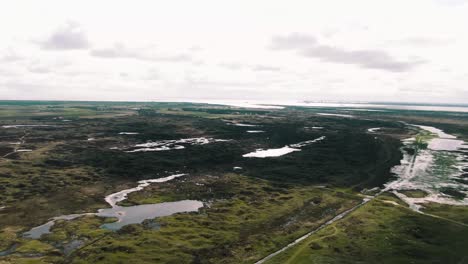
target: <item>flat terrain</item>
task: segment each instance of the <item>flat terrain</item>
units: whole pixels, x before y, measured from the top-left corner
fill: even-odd
[[[355,207],[398,177],[391,171],[403,157],[401,139],[421,136],[425,141],[432,137],[410,127],[403,122],[434,126],[463,139],[468,139],[468,114],[443,112],[388,110],[381,112],[344,110],[335,108],[313,108],[291,107],[269,110],[186,103],[71,102],[26,102],[0,101],[0,263],[253,263],[278,250],[351,208],[358,208],[268,261],[277,263],[468,263],[466,252],[468,245],[468,207],[434,203],[427,204],[419,214],[390,192],[386,192],[360,207]],[[150,219],[115,230],[103,229],[102,224],[115,222],[116,218],[85,215],[72,220],[57,220],[48,232],[36,239],[27,238],[23,234],[57,216],[95,212],[110,205],[104,200],[107,195],[137,186],[138,181],[165,177],[176,174],[186,174],[171,181],[151,184],[143,189],[131,193],[117,205],[124,207],[168,203],[188,200],[201,201],[204,205],[199,210]],[[259,149],[277,149],[321,138],[319,141],[302,145],[284,156],[261,158],[242,157]],[[429,195],[424,191],[415,189],[402,192],[409,197],[417,198]],[[440,159],[446,166],[453,166],[445,156]],[[447,190],[447,196],[463,193]]]

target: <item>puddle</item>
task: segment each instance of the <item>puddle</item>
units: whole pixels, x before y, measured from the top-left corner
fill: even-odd
[[[260,130],[248,130],[245,132],[250,133],[263,133],[266,131]]]
[[[117,134],[121,135],[137,135],[140,133],[136,132],[121,132]]]
[[[186,176],[186,174],[176,174],[163,178],[145,180],[139,181],[137,187],[123,190],[109,195],[105,197],[105,201],[112,207],[110,208],[99,209],[97,213],[91,213],[64,215],[52,218],[51,220],[44,224],[33,228],[22,235],[27,238],[38,239],[44,234],[50,233],[50,230],[57,220],[72,220],[85,215],[95,215],[101,217],[114,217],[118,219],[116,222],[106,223],[100,227],[112,230],[117,230],[126,225],[130,224],[141,223],[145,220],[184,212],[195,212],[205,205],[200,201],[192,200],[186,200],[154,204],[148,204],[132,206],[119,206],[118,203],[127,199],[128,194],[141,190],[153,183],[160,183],[169,181],[179,177]]]

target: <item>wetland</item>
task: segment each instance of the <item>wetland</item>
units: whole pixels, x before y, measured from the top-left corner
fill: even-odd
[[[428,259],[450,263],[464,263],[468,221],[466,172],[468,156],[465,143],[468,138],[468,114],[462,113],[388,109],[384,111],[358,111],[329,107],[286,106],[264,109],[190,103],[76,102],[32,102],[0,102],[0,242],[0,263],[125,263],[137,260],[142,263],[254,263],[262,260],[269,263],[374,263],[378,259],[387,259],[386,263],[425,263]]]

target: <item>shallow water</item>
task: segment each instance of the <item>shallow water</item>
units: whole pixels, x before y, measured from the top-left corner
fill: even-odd
[[[51,220],[44,224],[33,228],[27,232],[26,232],[22,235],[27,238],[38,239],[44,234],[50,233],[50,230],[57,220],[72,220],[82,216],[87,215],[88,214],[72,214],[70,215],[64,215],[52,218]]]
[[[410,155],[405,153],[400,165],[394,167],[392,171],[400,177],[396,180],[386,185],[385,190],[391,191],[410,206],[413,210],[418,211],[426,203],[431,202],[454,205],[468,205],[468,198],[458,199],[442,192],[443,188],[452,188],[458,192],[468,194],[468,185],[458,182],[462,173],[464,166],[461,148],[464,143],[462,140],[457,140],[455,136],[450,135],[437,128],[425,126],[416,126],[439,136],[430,140],[427,149],[421,150],[415,155]],[[401,190],[421,190],[429,194],[422,198],[411,198],[399,192]],[[406,140],[403,144],[411,144],[412,140]]]

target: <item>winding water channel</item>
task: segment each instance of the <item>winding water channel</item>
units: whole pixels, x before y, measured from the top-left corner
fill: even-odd
[[[137,187],[123,190],[109,195],[105,197],[105,201],[112,207],[108,208],[99,209],[97,213],[90,213],[63,215],[50,219],[47,223],[33,228],[24,234],[26,238],[38,239],[43,235],[49,233],[51,228],[57,220],[72,220],[87,215],[93,215],[101,217],[113,217],[117,218],[117,221],[110,223],[106,223],[100,227],[112,230],[117,230],[126,225],[140,223],[147,219],[153,219],[157,217],[161,217],[183,212],[193,212],[204,206],[201,201],[191,200],[186,200],[153,204],[148,204],[132,206],[119,206],[118,203],[125,200],[130,193],[139,191],[153,183],[161,183],[169,181],[179,177],[186,176],[186,174],[177,174],[162,178],[139,181]]]

